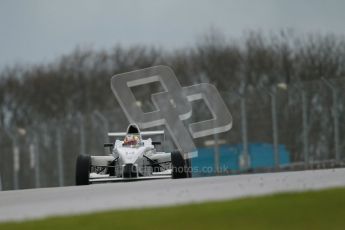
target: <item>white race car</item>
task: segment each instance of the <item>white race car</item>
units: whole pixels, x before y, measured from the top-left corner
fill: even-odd
[[[122,140],[116,139],[114,143],[104,144],[104,147],[109,147],[112,154],[100,156],[79,155],[76,162],[76,185],[85,185],[95,183],[123,181],[153,179],[174,178],[184,178],[191,177],[190,167],[190,160],[185,160],[179,151],[167,152],[157,152],[155,146],[162,143],[152,141],[151,138],[143,139],[144,136],[164,135],[164,131],[145,131],[141,132],[136,124],[130,124],[125,133],[108,133],[110,137],[122,138]]]

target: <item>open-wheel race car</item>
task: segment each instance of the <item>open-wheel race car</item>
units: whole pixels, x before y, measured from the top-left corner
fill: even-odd
[[[105,143],[103,147],[109,147],[112,152],[108,155],[93,156],[87,155],[79,155],[76,162],[76,185],[85,185],[93,183],[113,182],[120,181],[143,180],[153,179],[174,178],[186,178],[191,177],[191,170],[190,160],[185,160],[179,151],[167,152],[160,152],[156,150],[156,146],[161,144],[161,142],[154,141],[150,138],[146,139],[142,138],[149,136],[164,135],[164,131],[143,131],[142,133],[136,124],[130,124],[127,129],[127,132],[119,133],[108,133],[108,137],[116,137],[115,143]]]

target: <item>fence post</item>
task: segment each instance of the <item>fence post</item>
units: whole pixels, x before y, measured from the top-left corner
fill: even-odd
[[[246,108],[245,85],[244,78],[241,82],[240,90],[240,94],[241,100],[240,98],[241,104],[241,127],[242,139],[243,151],[240,157],[240,168],[244,170],[247,170],[249,167],[249,163],[250,159],[249,158],[248,145],[247,126],[247,119]]]
[[[7,129],[5,128],[4,130],[9,138],[10,138],[12,142],[13,164],[13,189],[16,190],[19,188],[19,181],[18,177],[20,166],[20,156],[17,138],[12,129]]]
[[[37,134],[38,133],[34,132],[33,143],[34,141],[35,156],[34,154],[35,160],[35,187],[37,188],[41,187],[40,182],[40,163],[39,146],[38,141]]]
[[[13,182],[14,190],[17,190],[19,187],[19,177],[20,163],[20,153],[19,148],[16,141],[14,141],[13,150],[13,168],[14,172],[13,173]]]
[[[79,114],[80,135],[80,154],[86,154],[85,141],[85,133],[84,120],[84,116],[81,114]]]
[[[214,135],[214,165],[216,174],[219,174],[220,172],[220,158],[219,147],[219,143],[218,139],[219,141],[218,135],[216,132]]]
[[[334,133],[335,151],[335,158],[338,163],[340,161],[340,157],[339,140],[339,122],[338,105],[338,98],[337,91],[335,90],[332,92],[333,96],[333,107],[334,125]]]
[[[277,169],[279,169],[280,165],[280,161],[278,135],[278,126],[277,128],[278,123],[277,118],[276,99],[276,88],[275,84],[272,88],[270,95],[271,97],[271,103],[272,121],[273,140],[274,153],[275,167]]]
[[[309,131],[308,122],[307,103],[306,93],[305,92],[303,88],[301,94],[302,98],[302,112],[303,128],[302,132],[303,138],[303,147],[304,159],[305,167],[308,167],[309,163],[309,150],[308,135]]]
[[[334,132],[334,136],[335,154],[335,159],[338,163],[340,160],[339,137],[339,122],[338,103],[338,95],[337,88],[331,82],[326,79],[322,78],[326,85],[327,86],[331,89],[332,93],[332,112],[333,118]]]
[[[63,157],[62,141],[62,137],[61,128],[58,124],[57,131],[57,151],[58,169],[59,181],[59,185],[61,188],[64,184],[64,174]]]

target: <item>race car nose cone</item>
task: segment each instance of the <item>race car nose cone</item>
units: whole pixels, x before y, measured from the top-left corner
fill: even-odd
[[[138,177],[138,175],[137,166],[133,164],[126,164],[125,166],[124,164],[123,171],[123,177],[125,178],[129,178]]]
[[[138,158],[140,154],[140,152],[136,149],[126,148],[122,148],[124,149],[118,149],[118,152],[122,161],[123,164],[134,164]]]

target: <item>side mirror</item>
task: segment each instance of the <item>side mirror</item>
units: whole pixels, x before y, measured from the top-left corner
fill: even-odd
[[[161,145],[161,142],[159,141],[152,141],[152,145]]]
[[[104,147],[113,147],[115,145],[112,143],[104,143]]]

